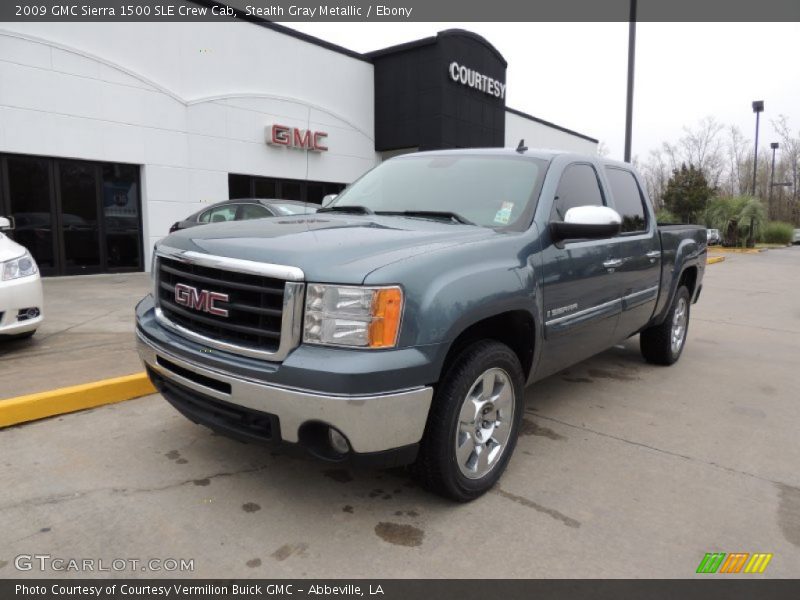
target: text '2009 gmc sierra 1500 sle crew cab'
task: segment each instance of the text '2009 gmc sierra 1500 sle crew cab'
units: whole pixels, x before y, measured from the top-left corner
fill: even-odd
[[[191,420],[241,440],[297,444],[321,459],[391,466],[413,463],[413,471],[429,489],[462,502],[477,497],[497,482],[513,452],[524,410],[524,387],[639,333],[644,359],[664,366],[677,361],[685,344],[691,304],[699,297],[706,260],[706,229],[694,226],[659,227],[639,177],[629,165],[595,157],[518,148],[424,152],[390,159],[364,175],[316,214],[208,225],[171,234],[154,248],[154,290],[136,308],[139,351],[154,385],[173,406]]]

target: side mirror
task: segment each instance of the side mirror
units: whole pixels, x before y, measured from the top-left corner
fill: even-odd
[[[549,226],[552,237],[557,241],[572,239],[600,239],[613,237],[620,232],[622,219],[618,212],[609,207],[601,206],[581,206],[568,209],[563,221],[552,221]]]
[[[324,196],[321,203],[321,207],[326,207],[331,205],[336,198],[337,198],[338,194],[329,194]]]
[[[15,225],[13,217],[0,217],[0,231],[9,231],[14,229]]]

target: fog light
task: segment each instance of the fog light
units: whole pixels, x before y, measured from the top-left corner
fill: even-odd
[[[33,307],[18,310],[17,319],[19,321],[23,321],[31,319],[38,317],[41,313],[39,308]]]
[[[328,433],[329,443],[334,450],[340,454],[347,454],[350,450],[349,444],[346,438],[337,430],[333,428],[329,428]]]

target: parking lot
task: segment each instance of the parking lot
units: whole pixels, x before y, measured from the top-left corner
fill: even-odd
[[[528,389],[526,418],[515,456],[497,488],[472,504],[455,505],[418,489],[405,471],[361,471],[285,455],[227,440],[187,421],[157,395],[0,430],[0,577],[86,575],[92,573],[19,572],[13,563],[19,554],[47,554],[60,558],[193,559],[196,577],[446,577],[463,578],[542,577],[691,577],[706,552],[767,552],[775,555],[763,577],[795,577],[800,559],[800,372],[800,246],[752,255],[729,255],[724,263],[708,266],[701,301],[693,307],[687,346],[679,363],[669,368],[650,366],[640,358],[637,337]],[[0,382],[5,386],[50,372],[63,386],[78,376],[75,360],[110,366],[109,376],[131,372],[132,318],[122,310],[148,282],[143,275],[117,276],[126,295],[106,316],[109,331],[88,332],[80,349],[52,338],[50,350],[0,356]],[[76,317],[73,331],[92,327],[89,321]],[[160,571],[141,574],[158,577],[177,574]]]

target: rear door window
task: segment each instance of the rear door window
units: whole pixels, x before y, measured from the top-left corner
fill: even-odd
[[[614,203],[615,208],[622,218],[621,232],[626,233],[647,231],[647,221],[643,195],[632,173],[623,169],[607,167],[606,171]]]

